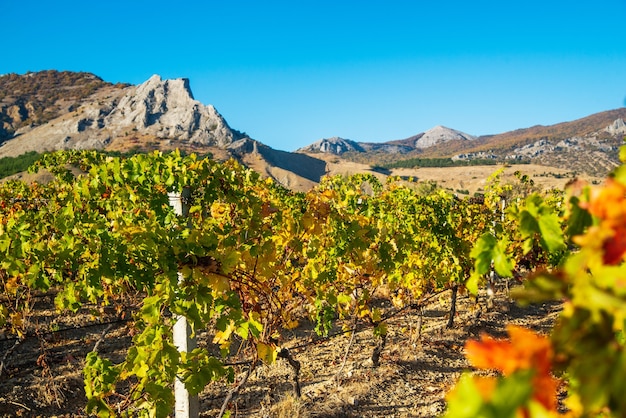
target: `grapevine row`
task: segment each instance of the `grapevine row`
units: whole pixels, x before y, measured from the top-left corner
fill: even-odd
[[[386,297],[400,310],[444,289],[476,289],[492,265],[501,275],[511,274],[515,262],[501,255],[507,253],[540,265],[563,246],[561,242],[542,239],[545,228],[560,228],[554,210],[559,200],[535,197],[512,204],[513,209],[525,214],[526,233],[516,237],[515,227],[502,219],[500,199],[514,197],[515,191],[499,184],[495,177],[484,201],[462,200],[442,190],[421,190],[417,183],[393,179],[384,184],[372,175],[325,178],[318,187],[306,193],[295,193],[267,180],[233,160],[223,163],[175,153],[159,153],[120,158],[89,151],[46,154],[34,168],[50,170],[56,178],[47,184],[3,183],[0,187],[0,285],[6,298],[0,304],[0,325],[13,335],[24,336],[33,294],[56,289],[56,308],[75,312],[85,303],[122,308],[129,299],[141,301],[134,318],[134,338],[123,362],[116,364],[92,351],[87,357],[84,371],[88,413],[115,415],[113,396],[122,385],[131,387],[122,413],[167,416],[173,408],[172,381],[182,379],[190,393],[199,393],[210,381],[233,378],[233,370],[223,364],[235,341],[243,341],[253,357],[271,363],[278,357],[280,333],[309,318],[316,322],[319,334],[327,334],[338,318],[370,323],[384,343],[386,326],[384,314],[372,304],[375,297]],[[173,317],[186,316],[194,333],[208,329],[222,355],[204,346],[179,354],[172,341]],[[188,190],[189,215],[177,216],[170,205],[170,195]]]

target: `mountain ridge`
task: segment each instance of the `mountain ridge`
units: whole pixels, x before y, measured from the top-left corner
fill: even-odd
[[[545,126],[540,125],[492,135],[473,136],[448,128],[437,126],[430,130],[405,139],[382,142],[374,144],[352,140],[352,149],[334,154],[339,157],[356,162],[373,165],[384,165],[403,160],[422,158],[449,158],[455,160],[492,160],[502,162],[525,161],[567,169],[575,167],[580,171],[596,175],[604,175],[619,163],[618,150],[626,134],[626,107],[594,114],[571,121]],[[320,143],[324,143],[324,139],[295,151],[313,155],[329,152],[318,147]]]

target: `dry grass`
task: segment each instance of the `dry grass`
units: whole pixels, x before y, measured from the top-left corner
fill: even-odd
[[[276,418],[309,418],[310,416],[305,404],[302,400],[295,397],[291,394],[287,394],[282,396],[278,402],[270,406],[269,411],[269,417]]]

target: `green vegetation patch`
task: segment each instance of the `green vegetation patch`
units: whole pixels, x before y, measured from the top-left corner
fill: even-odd
[[[26,171],[30,166],[41,158],[41,154],[34,151],[32,151],[21,155],[17,157],[4,157],[0,158],[0,178],[5,178],[14,174],[21,172]]]

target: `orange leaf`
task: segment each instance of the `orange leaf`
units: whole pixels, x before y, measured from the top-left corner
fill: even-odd
[[[502,372],[505,376],[520,370],[534,369],[536,374],[533,379],[533,398],[549,410],[556,411],[557,401],[556,395],[558,382],[550,373],[553,354],[551,344],[548,338],[537,334],[527,329],[509,324],[507,328],[511,340],[497,340],[484,334],[481,341],[467,341],[466,346],[466,356],[473,366],[486,369],[494,369]]]
[[[600,238],[603,252],[603,259],[604,263],[613,265],[619,263],[623,260],[626,253],[626,186],[609,178],[604,187],[595,193],[590,202],[586,205],[589,212],[599,218],[601,221],[599,228],[591,228],[587,233],[588,239],[582,238],[581,242],[593,245],[598,245],[597,239]]]

